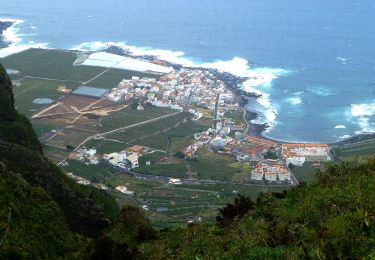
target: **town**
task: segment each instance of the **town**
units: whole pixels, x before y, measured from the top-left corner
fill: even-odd
[[[255,197],[261,192],[271,192],[292,188],[300,182],[311,180],[317,169],[324,167],[324,162],[330,160],[331,148],[324,144],[289,144],[267,139],[250,131],[252,125],[243,106],[243,97],[234,87],[238,82],[236,78],[203,68],[176,67],[151,57],[142,58],[121,56],[103,52],[88,53],[59,50],[31,49],[5,59],[5,65],[11,73],[18,110],[29,118],[44,147],[44,154],[64,171],[68,177],[83,185],[89,185],[112,194],[120,205],[136,204],[152,215],[154,220],[165,223],[165,219],[185,223],[190,221],[211,220],[216,216],[216,209],[225,205],[239,193]],[[37,66],[26,68],[18,60],[22,60],[25,55]],[[298,172],[303,168],[304,176]]]

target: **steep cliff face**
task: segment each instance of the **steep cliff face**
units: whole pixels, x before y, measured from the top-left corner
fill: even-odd
[[[18,174],[32,187],[42,189],[57,206],[63,214],[63,218],[66,222],[72,231],[93,237],[100,235],[118,215],[119,210],[115,200],[106,193],[91,187],[85,187],[77,184],[66,176],[58,167],[54,165],[46,158],[42,155],[42,146],[33,130],[31,125],[27,118],[17,112],[14,107],[14,97],[12,91],[11,81],[0,63],[0,162],[10,171]],[[3,191],[0,196],[4,196]]]
[[[12,90],[12,86],[11,81],[5,70],[0,63],[0,140],[6,141],[19,144],[42,154],[42,146],[32,128],[31,124],[25,116],[18,114],[14,107],[14,98]]]
[[[87,240],[77,234],[70,231],[61,209],[42,188],[29,185],[27,181],[18,174],[10,172],[2,162],[0,165],[0,259],[39,259],[55,259],[62,256],[68,257],[80,254],[81,248],[87,244]]]

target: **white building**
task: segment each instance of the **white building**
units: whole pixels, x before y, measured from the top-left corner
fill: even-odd
[[[121,186],[117,186],[116,189],[118,191],[125,194],[130,195],[134,195],[134,191],[129,191],[126,186],[119,185]]]
[[[265,179],[268,181],[274,182],[277,181],[277,174],[273,172],[269,172],[265,173]]]
[[[181,185],[182,183],[180,179],[172,178],[169,179],[169,184],[176,185]]]
[[[263,173],[253,172],[252,172],[251,176],[251,180],[258,181],[262,181],[263,179]]]
[[[288,173],[279,173],[278,175],[279,181],[286,181],[290,182],[291,181],[291,177],[290,172],[286,172]]]
[[[138,160],[139,158],[138,153],[133,153],[129,154],[126,158],[129,162],[130,160],[130,162],[132,166],[132,168],[138,167],[139,165],[139,160]]]
[[[291,164],[297,166],[301,166],[303,165],[305,161],[305,157],[289,157],[286,159],[286,163],[287,165]]]

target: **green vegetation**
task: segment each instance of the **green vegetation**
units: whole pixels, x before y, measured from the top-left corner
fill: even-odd
[[[225,117],[233,119],[233,122],[237,125],[241,125],[245,124],[244,119],[244,113],[242,109],[237,109],[239,110],[234,110],[226,112],[224,115]]]
[[[42,188],[29,185],[23,178],[6,170],[4,164],[0,163],[0,169],[0,255],[0,259],[29,259],[37,257],[43,259],[55,259],[59,257],[64,256],[68,258],[75,257],[84,258],[78,252],[88,245],[88,240],[70,231],[63,212],[59,207]]]
[[[154,152],[140,157],[139,160],[139,165],[144,166],[142,165],[146,165],[146,162],[149,161],[150,161],[151,164],[154,164],[159,162],[161,158],[165,157],[166,154],[162,152]]]
[[[142,257],[158,259],[165,258],[208,258],[275,259],[343,259],[362,258],[371,259],[375,254],[375,197],[374,193],[375,181],[374,177],[375,167],[375,159],[368,163],[356,166],[342,165],[329,167],[326,172],[318,174],[316,179],[311,185],[298,187],[286,193],[263,194],[258,197],[255,204],[245,216],[239,219],[235,217],[230,225],[225,228],[213,225],[193,225],[189,227],[160,233],[160,239],[154,242],[143,243],[140,250]],[[232,207],[237,208],[235,203]]]
[[[198,160],[193,160],[188,163],[191,167],[191,171],[197,173],[198,178],[203,179],[210,179],[215,180],[240,182],[246,181],[249,176],[251,172],[250,166],[244,164],[233,162],[232,158],[225,155],[216,154],[205,150],[199,150],[197,153]]]
[[[117,87],[118,84],[124,79],[131,79],[133,76],[154,78],[158,78],[157,76],[150,74],[132,71],[127,71],[116,69],[110,69],[105,73],[89,83],[90,86],[103,88],[110,89]]]
[[[88,81],[106,69],[104,68],[81,66],[74,66],[73,64],[77,57],[76,53],[71,51],[59,50],[31,49],[20,53],[12,55],[0,60],[4,65],[5,67],[15,69],[21,72],[19,75],[42,78],[49,78],[61,80],[64,83],[74,82],[75,83]]]
[[[28,78],[20,81],[21,85],[14,88],[15,106],[18,111],[30,117],[38,111],[47,106],[33,103],[34,100],[38,98],[46,98],[50,99],[54,101],[58,99],[63,94],[56,90],[61,83],[62,82],[54,81]],[[78,84],[73,84],[74,88],[78,86]]]
[[[173,110],[166,108],[160,108],[153,106],[149,105],[145,105],[142,111],[135,109],[130,106],[118,112],[113,113],[106,117],[103,117],[100,122],[102,126],[97,130],[100,132],[105,132],[122,127],[128,126],[155,118],[175,112]]]
[[[193,142],[194,133],[207,129],[207,127],[196,121],[192,121],[187,113],[181,113],[170,117],[146,124],[130,128],[122,132],[109,135],[104,139],[91,140],[85,145],[88,147],[95,147],[99,153],[109,153],[123,150],[128,147],[135,144],[166,151],[172,153],[179,151],[185,148]],[[114,113],[107,117],[101,119],[101,128],[97,129],[101,132],[112,130],[120,127],[124,127],[172,113],[173,110],[146,105],[145,110],[141,111],[136,110],[129,107],[119,112]]]
[[[372,157],[375,153],[375,134],[371,134],[367,135],[360,135],[334,145],[333,153],[336,159],[342,161],[364,161]]]
[[[186,166],[186,163],[182,162],[178,163],[168,164],[155,164],[147,166],[148,165],[141,166],[133,170],[136,172],[153,175],[170,177],[181,178],[187,177],[187,172],[188,170]]]
[[[289,168],[293,174],[299,182],[305,182],[309,183],[313,181],[315,177],[315,176],[319,171],[320,169],[324,167],[324,165],[321,166],[317,168],[312,165],[317,164],[314,162],[305,162],[301,167],[292,165],[289,165]],[[318,165],[320,165],[319,162]]]
[[[266,159],[270,159],[274,160],[278,159],[278,157],[276,153],[276,152],[268,150],[264,155],[265,160]]]

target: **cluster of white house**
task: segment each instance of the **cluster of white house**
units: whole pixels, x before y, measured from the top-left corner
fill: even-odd
[[[218,103],[218,116],[223,115],[225,107],[231,106],[234,98],[233,94],[225,86],[224,82],[220,81],[211,73],[205,70],[193,69],[186,69],[184,68],[161,77],[157,80],[154,78],[146,78],[132,77],[132,79],[125,79],[120,82],[117,87],[112,89],[106,96],[109,100],[116,102],[129,100],[135,97],[143,97],[147,98],[147,102],[159,107],[167,107],[178,110],[182,110],[189,104],[194,104],[212,109],[215,109],[216,100]],[[198,116],[202,116],[193,109],[190,109],[192,113]],[[220,95],[217,101],[218,94]]]
[[[257,181],[261,181],[265,180],[271,182],[278,182],[276,181],[285,182],[291,182],[291,174],[289,170],[282,161],[274,160],[265,160],[258,163],[255,168],[252,172],[251,176],[251,180]]]
[[[120,185],[121,186],[117,186],[115,189],[120,192],[127,195],[134,195],[134,191],[132,191],[128,190],[126,186]]]
[[[282,144],[282,155],[287,165],[292,164],[296,166],[302,166],[305,161],[330,161],[330,147],[326,144],[305,144],[291,143],[289,144]]]
[[[118,153],[116,152],[112,153],[103,155],[103,159],[107,161],[113,166],[118,167],[123,169],[134,168],[138,167],[139,165],[139,154],[134,152],[133,152],[122,151]]]

